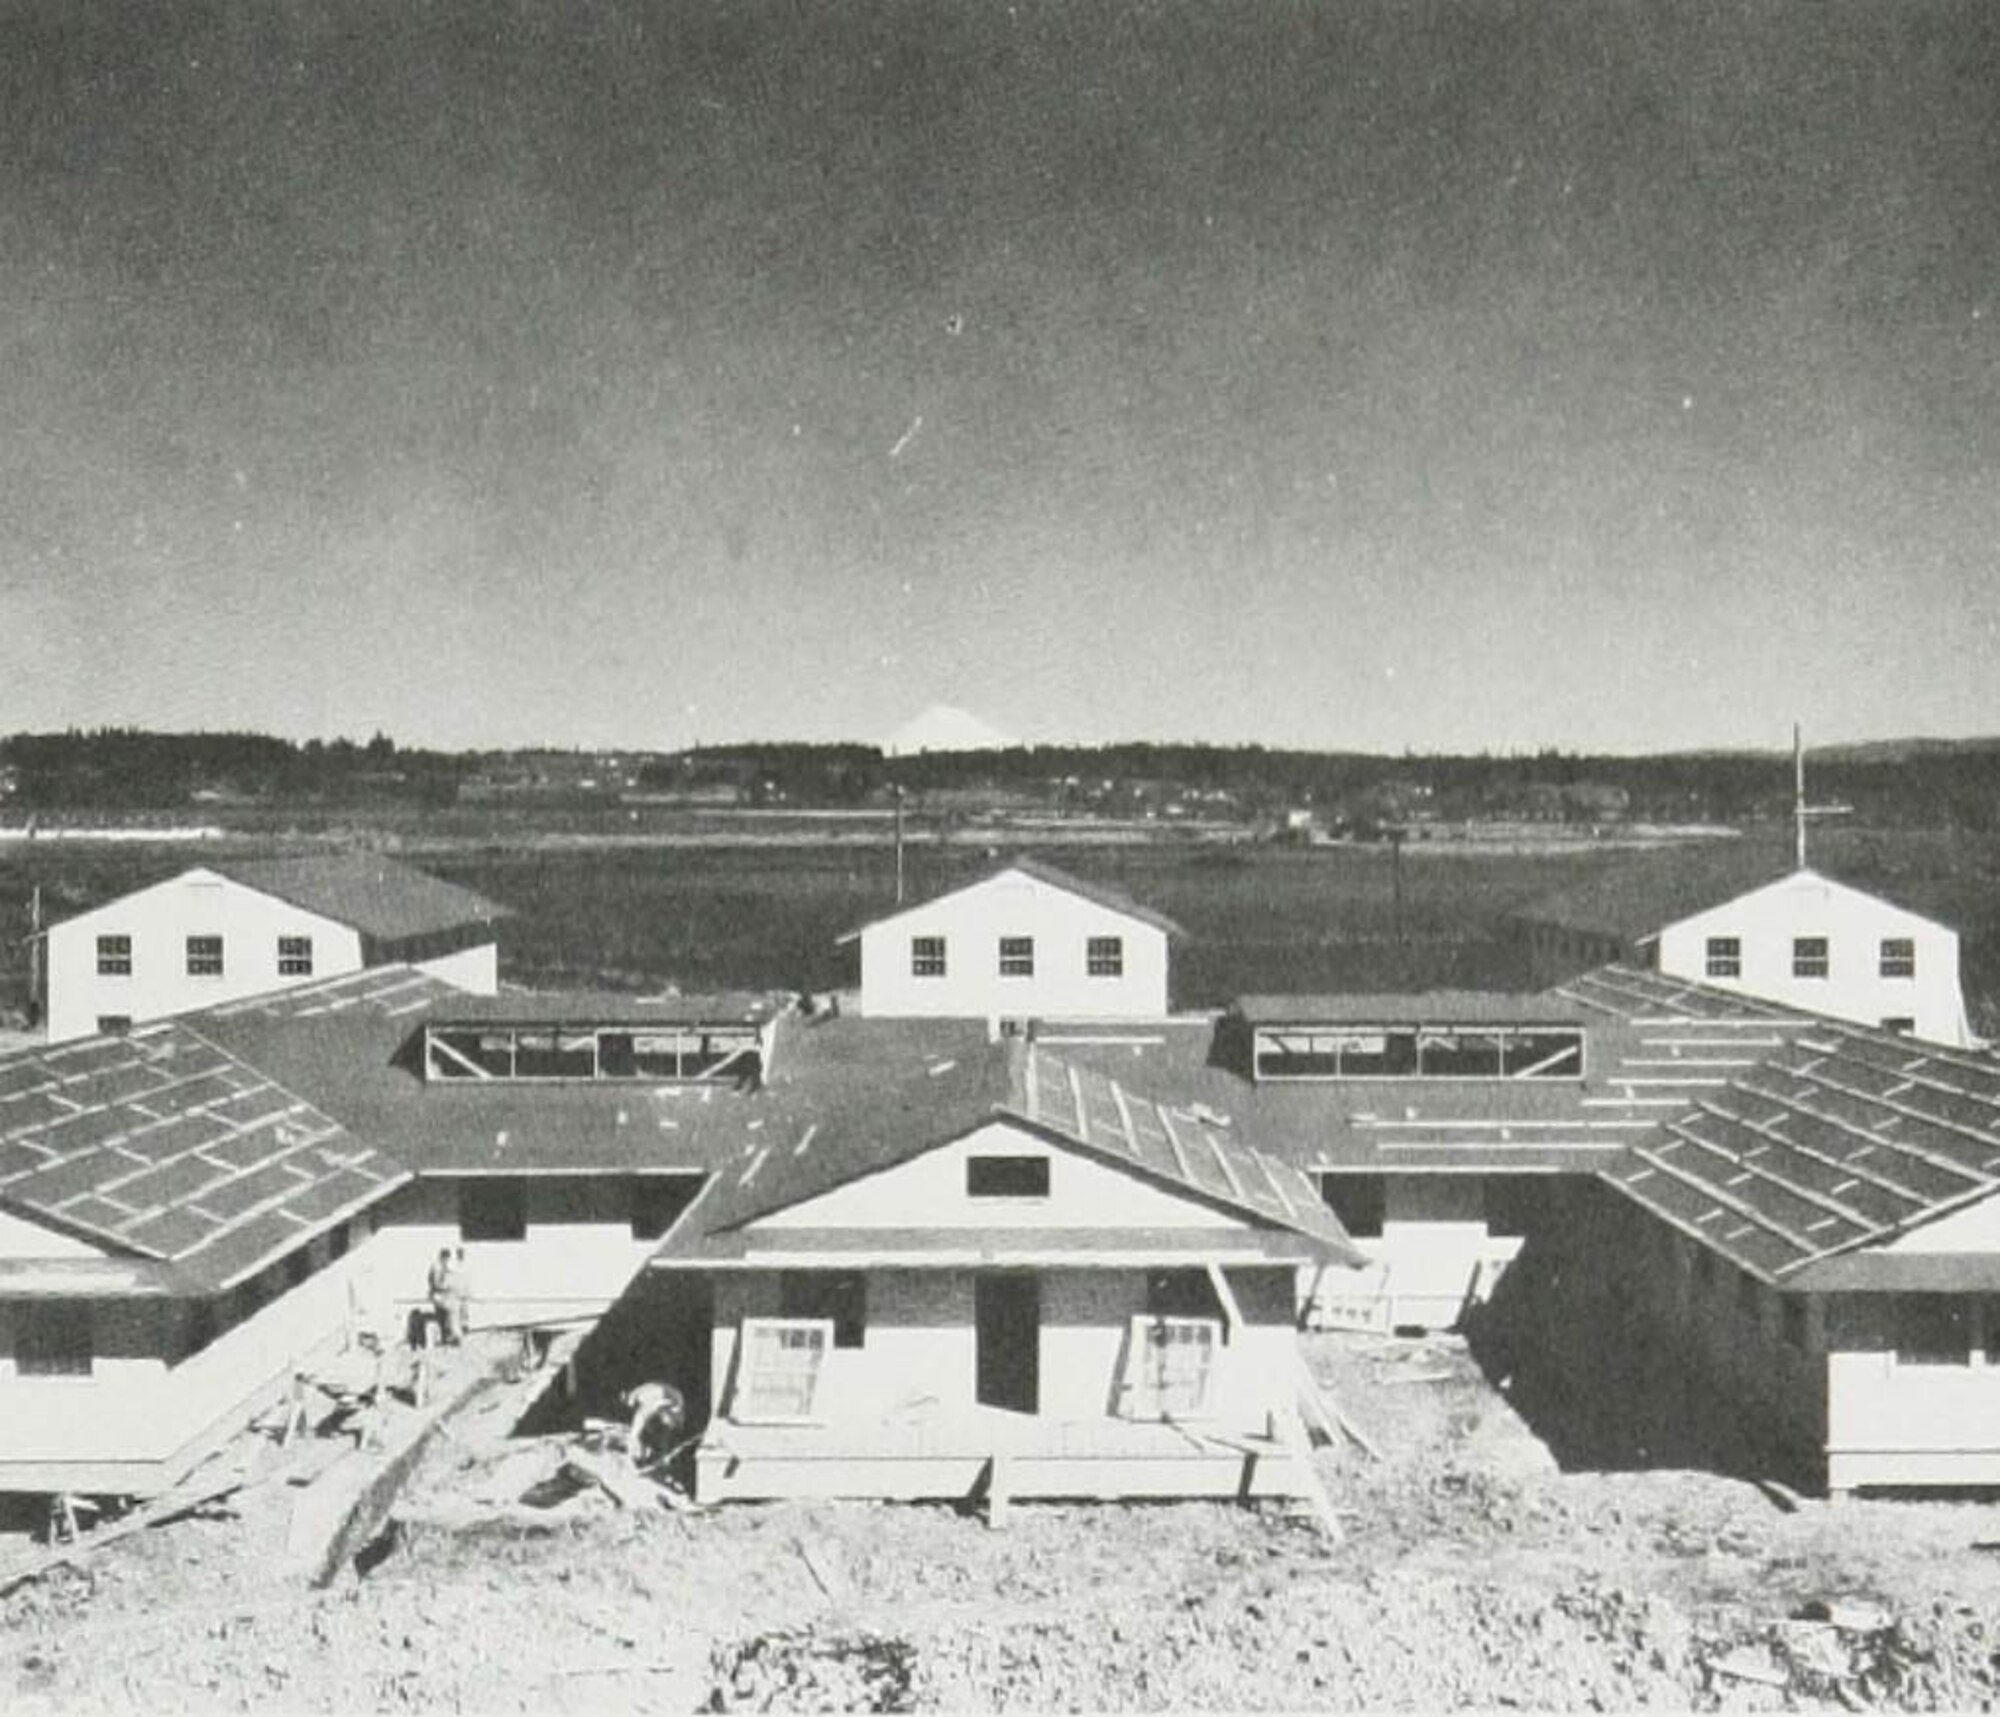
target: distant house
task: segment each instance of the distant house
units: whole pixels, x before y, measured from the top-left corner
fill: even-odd
[[[860,1011],[866,1017],[1134,1019],[1162,1017],[1168,1009],[1168,940],[1179,931],[1172,921],[1110,889],[1086,882],[1031,858],[1021,858],[962,888],[872,921],[839,939],[860,945]]]
[[[45,931],[44,1012],[48,1041],[61,1042],[392,962],[409,962],[468,992],[491,993],[497,986],[496,924],[507,910],[476,894],[379,855],[341,852],[288,859],[224,862],[196,867],[58,923]]]
[[[701,1288],[676,1295],[712,1307],[711,1416],[696,1457],[701,1498],[806,1496],[929,1498],[1287,1495],[1310,1489],[1297,1422],[1296,1277],[1302,1267],[1360,1261],[1312,1185],[1286,1162],[1194,1112],[1166,1107],[1022,1040],[969,1048],[884,1078],[867,1107],[797,1115],[720,1173],[664,1240],[653,1268]]]
[[[1960,985],[1958,936],[1936,921],[1809,868],[1787,869],[1765,847],[1730,844],[1654,857],[1618,867],[1582,886],[1543,900],[1519,915],[1532,982],[1544,985],[1593,966],[1620,960],[1804,1010],[1965,1048],[1974,1042]]]

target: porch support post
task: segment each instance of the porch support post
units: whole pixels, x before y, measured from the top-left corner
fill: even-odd
[[[1233,1336],[1240,1333],[1244,1325],[1243,1315],[1224,1271],[1218,1263],[1211,1261],[1205,1265],[1206,1272],[1224,1314],[1227,1333]]]

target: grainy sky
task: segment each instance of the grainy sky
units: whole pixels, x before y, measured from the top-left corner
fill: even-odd
[[[924,704],[948,701],[1027,739],[1180,738],[1393,749],[1781,744],[1794,717],[1817,739],[2000,730],[2000,10],[1991,5],[1313,0],[908,4],[255,0],[0,4],[0,729],[121,722],[395,736],[408,743],[661,745],[746,736],[878,739]]]

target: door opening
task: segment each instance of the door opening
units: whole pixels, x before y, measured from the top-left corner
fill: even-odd
[[[975,1277],[975,1340],[976,1400],[980,1404],[1034,1415],[1039,1409],[1039,1283],[1032,1274],[995,1274]]]

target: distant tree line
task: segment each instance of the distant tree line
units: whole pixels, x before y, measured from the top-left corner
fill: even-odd
[[[1180,793],[1221,798],[1243,817],[1309,808],[1325,820],[1376,826],[1423,817],[1507,817],[1555,806],[1554,815],[1739,824],[1784,818],[1793,798],[1790,758],[1782,753],[1718,752],[1626,756],[1547,750],[1532,753],[1392,755],[1204,745],[1019,746],[1001,750],[892,757],[862,745],[756,742],[644,756],[636,771],[639,789],[661,794],[726,789],[741,803],[842,807],[884,802],[893,786],[913,795],[992,792],[1068,808],[1162,801]],[[454,801],[461,783],[508,754],[403,750],[381,732],[361,745],[345,738],[299,743],[251,733],[167,734],[116,728],[0,737],[0,783],[12,782],[12,803],[28,807],[183,807],[209,799]],[[1814,803],[1844,802],[1862,822],[2000,831],[2000,739],[1859,746],[1810,753],[1808,791]]]
[[[163,809],[198,805],[206,799],[319,800],[393,799],[429,803],[451,803],[466,765],[453,754],[400,749],[381,732],[362,745],[345,738],[297,743],[256,733],[156,733],[131,727],[18,734],[0,738],[0,768],[11,782],[13,802],[31,809],[92,808]]]

